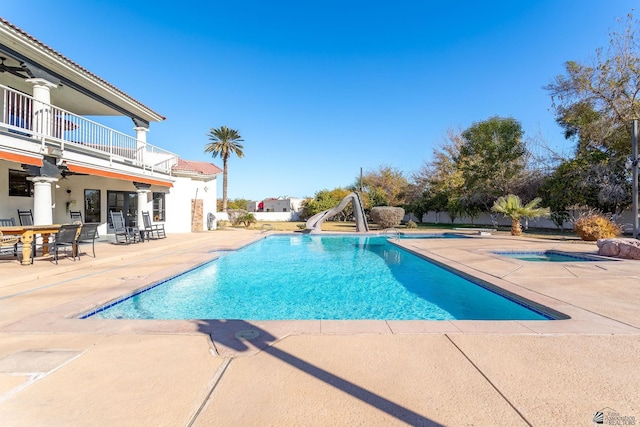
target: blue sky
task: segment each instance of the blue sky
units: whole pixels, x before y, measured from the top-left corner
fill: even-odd
[[[495,115],[519,119],[528,138],[540,135],[550,146],[570,150],[552,116],[550,95],[541,88],[562,72],[566,60],[588,61],[599,47],[608,47],[610,30],[639,3],[633,0],[443,1],[261,1],[188,1],[176,2],[100,0],[30,0],[28,8],[23,1],[9,0],[0,9],[2,17],[168,118],[162,123],[152,123],[148,141],[190,160],[210,161],[222,167],[221,161],[203,153],[209,128],[225,125],[238,130],[245,140],[245,158],[229,160],[229,197],[255,199],[283,196],[306,197],[320,190],[353,184],[362,166],[365,171],[384,165],[402,170],[407,177],[429,159],[448,128],[464,128]],[[115,124],[133,135],[131,121]]]

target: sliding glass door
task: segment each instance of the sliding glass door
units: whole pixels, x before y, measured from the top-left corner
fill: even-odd
[[[115,191],[108,191],[107,194],[108,212],[113,211],[122,211],[125,219],[125,226],[137,226],[137,192]],[[113,232],[113,228],[110,215],[108,213],[108,230],[111,234]]]

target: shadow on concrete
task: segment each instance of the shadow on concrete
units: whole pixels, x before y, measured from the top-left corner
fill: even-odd
[[[274,347],[277,338],[267,331],[247,321],[241,320],[198,320],[199,332],[209,334],[216,348],[223,346],[241,353],[249,351],[254,348],[262,351],[350,395],[374,407],[403,422],[416,426],[440,426],[442,425],[425,417],[413,411],[331,373],[294,355]],[[248,339],[240,338],[243,336],[253,337]]]

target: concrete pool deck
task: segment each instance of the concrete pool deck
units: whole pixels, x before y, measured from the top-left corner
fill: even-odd
[[[595,245],[580,242],[515,238],[501,234],[463,239],[410,239],[398,241],[401,246],[567,315],[571,319],[548,321],[449,321],[266,321],[260,322],[212,320],[174,321],[77,319],[78,314],[215,257],[210,251],[240,247],[266,235],[256,231],[223,230],[178,236],[134,245],[96,244],[97,259],[85,255],[79,262],[63,258],[57,266],[42,258],[29,267],[8,258],[0,259],[0,421],[3,426],[109,425],[114,426],[309,425],[593,425],[594,412],[603,410],[605,422],[640,421],[640,262],[631,260],[557,263],[533,263],[497,256],[491,251],[532,250],[557,250],[575,253],[595,253]],[[238,339],[236,334],[247,330],[259,332],[254,339]]]

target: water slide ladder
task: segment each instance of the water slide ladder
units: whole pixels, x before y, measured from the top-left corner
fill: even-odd
[[[367,222],[365,213],[361,198],[359,193],[355,192],[353,194],[355,195],[353,204],[354,212],[354,216],[356,216],[356,209],[358,209],[358,213],[361,217],[362,221],[356,221],[357,231],[360,232],[369,232],[369,227]],[[364,228],[361,231],[360,228]]]

